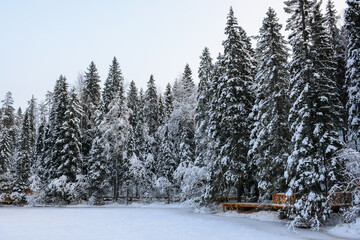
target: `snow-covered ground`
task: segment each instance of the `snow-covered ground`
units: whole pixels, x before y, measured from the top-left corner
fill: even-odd
[[[360,236],[352,234],[340,238],[344,230],[331,228],[316,232],[309,230],[299,229],[295,232],[287,229],[284,222],[277,219],[276,212],[263,212],[250,214],[222,213],[213,214],[202,211],[195,211],[191,208],[180,205],[151,204],[147,205],[135,204],[130,206],[110,205],[99,207],[87,207],[87,205],[81,205],[59,208],[48,207],[36,208],[0,207],[0,240],[68,240],[104,240],[111,239],[138,240],[142,239],[171,240],[179,239],[184,240],[190,239],[199,240],[203,239],[210,240],[224,239],[228,240],[237,239],[322,239],[355,239]]]

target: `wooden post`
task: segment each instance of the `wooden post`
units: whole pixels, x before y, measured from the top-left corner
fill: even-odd
[[[242,189],[242,185],[240,184],[239,183],[237,190],[237,202],[241,202]]]

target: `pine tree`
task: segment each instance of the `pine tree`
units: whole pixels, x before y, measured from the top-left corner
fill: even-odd
[[[284,176],[285,164],[288,154],[290,135],[287,118],[290,104],[288,97],[288,74],[287,65],[288,51],[284,37],[280,34],[281,26],[274,10],[269,8],[260,31],[256,51],[259,61],[256,71],[257,73],[255,77],[256,87],[256,99],[253,108],[252,113],[254,120],[251,136],[249,155],[256,168],[255,178],[258,185],[260,200],[271,199],[272,194],[277,192],[284,192],[286,187]]]
[[[102,94],[104,107],[103,112],[106,113],[109,111],[109,106],[112,101],[117,97],[119,92],[124,87],[123,84],[124,79],[123,79],[119,64],[116,58],[114,56],[112,63],[112,65],[110,65],[108,76],[105,82],[103,92],[103,96]]]
[[[222,174],[224,179],[223,189],[216,195],[220,197],[227,197],[231,188],[234,187],[238,190],[238,197],[242,193],[242,189],[250,189],[253,184],[251,179],[252,175],[249,162],[247,156],[249,145],[249,131],[250,121],[249,116],[252,108],[253,96],[251,90],[251,86],[253,79],[253,61],[252,51],[250,48],[250,41],[245,32],[238,24],[231,7],[228,17],[227,25],[224,31],[228,38],[223,42],[224,50],[224,55],[220,58],[219,71],[220,75],[217,80],[213,105],[217,105],[212,110],[210,121],[211,136],[215,141],[214,145],[218,148],[219,154],[212,161],[220,163],[219,168],[223,170]],[[213,202],[220,199],[212,199]]]
[[[347,38],[347,55],[346,62],[347,60],[346,71],[346,81],[348,89],[348,100],[347,107],[349,116],[348,117],[348,122],[350,130],[350,139],[355,142],[355,146],[358,151],[358,143],[360,135],[360,120],[359,116],[360,108],[359,103],[360,81],[360,37],[359,39],[360,31],[360,0],[347,0],[348,7],[345,11],[345,26]]]
[[[87,159],[91,148],[92,142],[94,138],[94,133],[96,117],[97,110],[100,108],[101,100],[100,85],[100,78],[95,64],[92,61],[84,75],[84,79],[83,88],[81,94],[81,106],[83,110],[83,116],[81,119],[81,128],[82,138],[81,142],[82,146],[82,153],[83,157],[82,170],[86,175],[88,167],[87,164]]]

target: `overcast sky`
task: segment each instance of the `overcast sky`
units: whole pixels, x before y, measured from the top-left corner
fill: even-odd
[[[159,90],[163,91],[166,84],[175,80],[182,72],[186,63],[189,63],[196,82],[200,55],[205,46],[209,47],[213,59],[223,50],[221,43],[225,39],[224,30],[229,7],[232,6],[239,23],[251,37],[257,34],[269,5],[276,10],[283,26],[288,16],[283,9],[284,5],[282,0],[146,0],[75,0],[22,0],[0,0],[0,99],[4,98],[6,92],[11,90],[16,106],[24,107],[33,94],[39,100],[43,100],[46,92],[53,89],[56,79],[62,74],[66,76],[70,84],[74,83],[79,73],[85,71],[91,61],[95,62],[99,71],[102,83],[105,81],[112,58],[116,56],[119,61],[126,82],[134,80],[137,86],[145,88],[150,74],[154,74],[155,80]],[[345,0],[334,0],[338,13],[342,13],[346,7]]]

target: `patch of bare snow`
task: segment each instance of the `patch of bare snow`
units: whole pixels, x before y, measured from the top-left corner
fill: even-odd
[[[357,217],[356,222],[347,224],[340,224],[334,227],[328,229],[328,232],[333,235],[336,236],[345,238],[356,239],[360,239],[360,218],[358,218]]]

